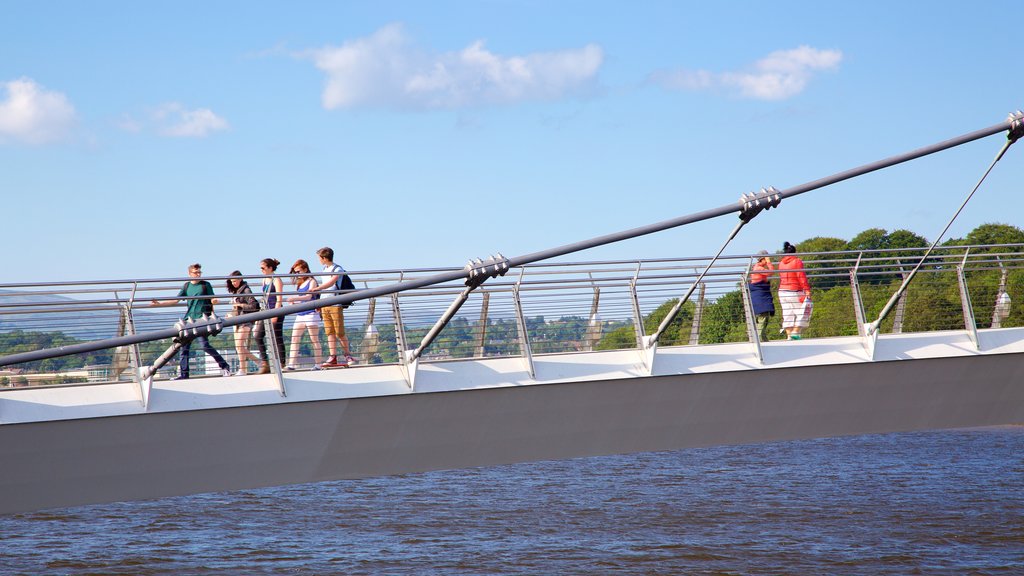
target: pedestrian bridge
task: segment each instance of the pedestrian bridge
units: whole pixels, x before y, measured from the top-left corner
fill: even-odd
[[[175,322],[182,312],[150,308],[148,301],[173,297],[188,278],[108,280],[0,286],[0,514],[56,507],[327,480],[617,453],[881,432],[1024,423],[1024,245],[936,246],[1009,147],[1024,134],[1024,111],[996,125],[783,191],[770,186],[719,208],[513,258],[498,255],[457,269],[365,271],[350,274],[359,290],[238,317],[226,317],[229,304],[221,289],[213,318],[187,324]],[[735,235],[759,214],[796,195],[999,133],[1007,136],[994,161],[931,247],[802,254],[814,294],[814,314],[804,340],[762,340],[755,327],[747,281],[751,255],[721,256]],[[224,378],[197,359],[189,380],[176,380],[167,362],[182,344],[204,334],[241,369],[233,351],[253,344],[234,340],[233,330],[327,305],[349,305],[345,321],[358,365],[318,371],[310,361],[293,373],[279,370],[283,351],[270,346],[272,373]],[[740,219],[716,257],[600,262],[552,262],[583,250],[736,212]],[[299,341],[306,358],[317,353]],[[226,277],[207,278],[222,287]],[[777,334],[778,316],[768,332]]]
[[[336,479],[615,453],[893,431],[1024,423],[1024,323],[1017,304],[1024,300],[1024,245],[937,248],[876,333],[867,327],[925,249],[802,254],[814,292],[815,310],[806,340],[759,340],[747,302],[746,281],[751,255],[688,259],[547,263],[513,268],[468,292],[464,282],[453,281],[360,300],[346,310],[346,325],[359,363],[349,368],[313,370],[309,362],[297,371],[232,377],[203,376],[205,357],[193,358],[192,380],[172,380],[174,369],[146,370],[172,342],[166,339],[5,366],[0,391],[0,451],[6,468],[0,484],[0,512]],[[148,307],[150,299],[175,294],[185,278],[0,285],[0,328],[7,339],[34,337],[37,346],[118,338],[167,328],[182,311]],[[431,270],[351,272],[363,292],[445,271]],[[646,341],[668,308],[688,292],[692,294],[656,345]],[[234,337],[227,328],[210,341],[237,367]],[[230,311],[221,278],[213,277],[220,316]],[[451,302],[465,302],[438,331]],[[778,338],[778,316],[769,332]]]

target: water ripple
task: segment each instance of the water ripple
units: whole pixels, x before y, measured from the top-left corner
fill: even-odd
[[[1024,426],[867,436],[570,460],[212,494],[0,517],[0,574],[322,574],[768,574],[821,573],[864,574],[1018,574],[1024,558]]]

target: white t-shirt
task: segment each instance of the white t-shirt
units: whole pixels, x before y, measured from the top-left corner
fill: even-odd
[[[336,263],[333,264],[324,266],[323,271],[329,273],[320,277],[319,282],[321,285],[327,282],[331,277],[337,275],[339,276],[345,273],[345,269]],[[332,287],[325,290],[333,290],[336,288]],[[338,280],[340,283],[340,276]]]

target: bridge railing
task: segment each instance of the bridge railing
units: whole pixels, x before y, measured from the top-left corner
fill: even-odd
[[[420,355],[422,363],[503,356],[521,356],[639,348],[641,335],[651,333],[672,304],[685,293],[709,262],[708,257],[627,261],[541,263],[512,269],[471,292],[464,306]],[[165,278],[0,285],[0,355],[167,328],[183,315],[184,305],[154,309],[150,300],[174,298],[188,278]],[[1024,325],[1019,305],[1024,299],[1024,245],[942,247],[933,252],[901,302],[881,325],[881,333],[987,329]],[[924,252],[924,248],[810,253],[801,254],[813,290],[814,314],[805,335],[812,338],[863,334],[863,323],[874,318]],[[454,282],[357,302],[343,312],[351,350],[360,365],[409,362],[408,352],[417,348],[448,305],[465,289],[462,283]],[[753,255],[731,255],[717,261],[659,342],[661,346],[744,342],[751,338],[740,289]],[[75,356],[66,356],[0,369],[0,386],[63,385],[138,378],[135,367],[150,365],[170,344],[169,339]],[[381,286],[436,273],[445,269],[350,271],[357,288]],[[210,340],[236,370],[240,363],[231,329]],[[221,317],[232,313],[231,298],[225,289],[226,277],[207,277],[217,292],[214,308]],[[193,375],[219,374],[201,353],[192,359]],[[311,341],[302,338],[299,368],[312,368]],[[769,324],[769,340],[779,338],[780,313]],[[283,275],[286,299],[296,294],[291,276]],[[175,361],[156,375],[157,380],[175,376]],[[263,276],[246,277],[258,297]],[[286,320],[286,350],[290,352],[289,329],[293,320]],[[858,321],[856,293],[866,314]],[[328,341],[321,332],[320,342],[325,356]]]

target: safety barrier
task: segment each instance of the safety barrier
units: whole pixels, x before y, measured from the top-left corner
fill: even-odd
[[[344,311],[346,329],[356,365],[400,363],[415,371],[415,362],[440,362],[501,356],[521,356],[531,370],[533,355],[643,348],[643,337],[653,332],[667,311],[690,287],[709,263],[708,257],[627,261],[540,263],[511,269],[470,291],[456,281],[356,302]],[[165,278],[0,285],[0,355],[165,329],[180,319],[183,306],[154,308],[151,299],[172,299],[188,278]],[[880,333],[967,330],[977,344],[977,330],[1023,325],[1022,313],[1012,304],[1024,300],[1024,245],[946,246],[934,250],[905,294],[880,325]],[[862,335],[871,348],[866,322],[876,317],[907,272],[922,258],[923,248],[800,254],[813,290],[814,312],[805,338]],[[660,346],[699,346],[749,341],[760,358],[760,344],[742,289],[754,255],[735,255],[718,258],[658,342]],[[0,368],[0,387],[72,385],[138,379],[139,369],[150,365],[173,344],[167,339]],[[437,273],[447,268],[349,272],[358,289],[382,286]],[[240,366],[234,332],[246,329],[236,326],[209,339],[236,372]],[[205,277],[215,286],[214,312],[222,318],[232,313],[232,299],[225,289],[226,277]],[[213,361],[193,347],[192,376],[221,375]],[[313,369],[312,342],[303,336],[297,369]],[[175,377],[177,362],[167,363],[154,376],[156,380]],[[264,276],[245,277],[263,306],[267,304],[259,289]],[[285,300],[298,294],[290,275],[283,275]],[[769,341],[779,338],[779,313],[768,324]],[[289,353],[292,316],[286,317],[284,342]],[[277,365],[282,351],[276,350],[267,332],[271,361]],[[456,300],[461,304],[447,322],[438,323]],[[327,337],[320,331],[323,358],[327,356]],[[250,335],[248,350],[257,351]],[[259,366],[248,362],[250,373]]]

